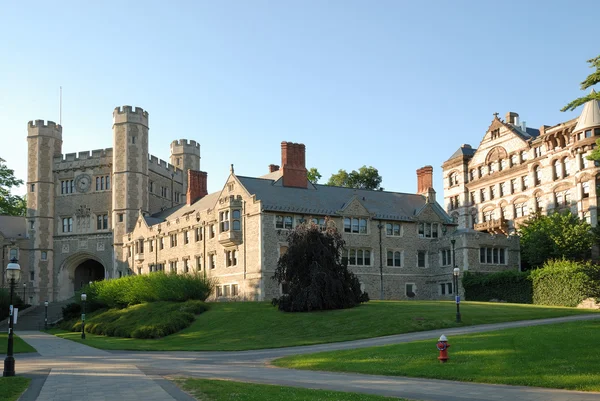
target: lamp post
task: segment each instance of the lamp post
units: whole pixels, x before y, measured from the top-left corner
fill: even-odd
[[[27,285],[24,281],[23,286],[23,298],[22,300],[24,305],[26,302],[26,289]]]
[[[48,301],[46,301],[44,302],[45,310],[45,320],[44,329],[47,330],[48,314],[48,305],[49,305]]]
[[[83,339],[87,338],[85,336],[85,305],[87,297],[88,296],[84,293],[81,294],[82,308],[82,313],[81,317],[82,323],[82,329],[81,338]]]
[[[456,294],[455,301],[456,299],[456,321],[457,323],[461,323],[460,305],[460,298],[458,290],[458,285],[459,281],[458,280],[460,272],[459,268],[455,267],[453,270],[454,285]]]
[[[7,266],[6,273],[6,278],[10,284],[10,298],[9,321],[9,329],[8,340],[7,355],[4,361],[4,367],[3,376],[6,377],[15,376],[15,362],[13,354],[13,343],[14,339],[13,336],[14,320],[13,295],[16,283],[20,278],[21,270],[16,258],[13,258]]]

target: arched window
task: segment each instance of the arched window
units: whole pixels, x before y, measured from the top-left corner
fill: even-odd
[[[541,183],[541,167],[538,165],[537,164],[534,168],[534,184],[535,186],[539,186]]]
[[[568,158],[566,157],[562,159],[562,166],[565,178],[566,176],[567,178],[570,174],[570,162]]]
[[[542,204],[542,197],[541,193],[539,193],[535,195],[535,208],[537,212],[541,212],[543,207]]]
[[[451,187],[457,185],[458,185],[458,174],[455,172],[454,172],[449,175],[449,186]]]
[[[488,222],[494,220],[495,216],[495,214],[494,210],[483,211],[483,222]]]
[[[528,215],[528,211],[526,202],[521,202],[523,203],[515,203],[514,206],[514,214],[515,218],[523,217]]]
[[[561,161],[557,159],[553,163],[553,179],[556,180],[562,178],[562,172],[561,165],[562,165]]]
[[[582,198],[589,198],[590,194],[590,183],[586,181],[582,183]]]

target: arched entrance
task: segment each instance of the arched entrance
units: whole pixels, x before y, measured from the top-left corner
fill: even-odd
[[[95,260],[91,259],[87,259],[81,263],[75,268],[74,275],[74,290],[77,291],[92,281],[96,281],[103,280],[105,275],[105,270],[102,264]]]

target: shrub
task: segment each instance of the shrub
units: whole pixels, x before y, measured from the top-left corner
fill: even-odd
[[[67,306],[62,307],[62,314],[63,318],[65,321],[79,318],[80,315],[82,310],[81,308],[81,304],[79,303],[74,302],[66,305]]]
[[[311,223],[307,223],[297,226],[288,236],[289,250],[280,258],[273,278],[280,284],[286,283],[287,294],[273,300],[273,304],[281,310],[291,312],[351,308],[369,300],[367,294],[361,291],[358,279],[347,267],[347,261],[342,261],[341,254],[344,250],[344,242],[338,231],[332,226],[328,224],[324,233],[318,225]]]
[[[462,283],[465,293],[465,298],[470,301],[482,301],[486,302],[495,299],[515,303],[527,303],[529,304],[533,302],[533,291],[532,284],[528,273],[513,271],[505,271],[496,273],[478,273],[466,272],[462,279]]]
[[[586,263],[564,260],[554,260],[546,262],[543,268],[531,272],[531,277],[533,284],[533,300],[534,304],[575,307],[583,300],[591,297],[596,298],[600,298],[600,266],[593,265],[589,262]]]
[[[198,274],[181,274],[156,272],[146,275],[128,276],[116,279],[95,282],[84,289],[87,295],[86,310],[91,312],[100,308],[121,308],[146,302],[168,301],[181,302],[192,300],[206,300],[213,290],[213,282]]]
[[[196,315],[209,309],[204,302],[197,300],[191,300],[186,302],[156,302],[139,304],[122,309],[99,310],[88,316],[86,320],[85,331],[93,334],[129,338],[160,338],[179,331],[189,326],[194,320]],[[65,322],[61,327],[66,330],[81,331],[81,322],[78,318],[69,322]]]

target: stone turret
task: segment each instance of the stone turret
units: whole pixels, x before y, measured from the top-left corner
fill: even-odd
[[[55,189],[53,170],[53,160],[55,156],[60,156],[62,147],[62,127],[51,121],[36,120],[28,122],[28,166],[27,189],[27,233],[32,251],[29,258],[29,273],[34,272],[34,286],[38,287],[40,292],[36,295],[39,299],[33,300],[38,303],[40,298],[51,301],[55,299],[53,255],[55,223],[54,219],[55,203],[54,195]]]
[[[200,171],[200,144],[193,140],[180,139],[172,142],[170,146],[171,155],[170,158],[170,163],[177,168],[183,170],[183,194],[187,193],[188,185],[188,176],[187,171],[190,170]]]
[[[122,108],[116,107],[113,113],[113,159],[112,222],[115,251],[115,256],[121,251],[122,239],[124,234],[133,230],[140,212],[145,213],[149,210],[148,177],[148,113],[139,107],[123,106]]]

